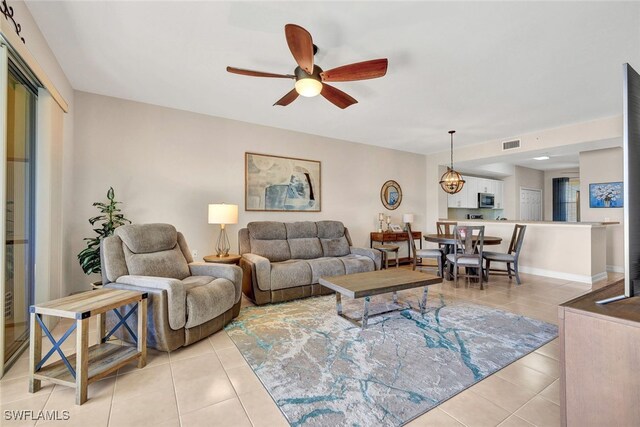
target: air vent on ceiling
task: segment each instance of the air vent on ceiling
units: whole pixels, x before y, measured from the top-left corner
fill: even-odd
[[[502,151],[509,150],[520,148],[520,144],[521,142],[519,139],[517,140],[506,141],[502,143]]]

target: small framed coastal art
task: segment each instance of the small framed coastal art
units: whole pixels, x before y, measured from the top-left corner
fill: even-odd
[[[589,204],[590,208],[622,208],[624,205],[623,182],[611,182],[607,183],[597,183],[589,184]]]
[[[281,211],[304,212],[321,212],[321,162],[319,161],[278,156],[246,152],[245,157],[245,211]]]

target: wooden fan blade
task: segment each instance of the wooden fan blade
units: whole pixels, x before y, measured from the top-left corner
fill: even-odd
[[[344,109],[358,102],[358,101],[353,98],[349,95],[333,87],[323,83],[323,87],[321,93],[322,96],[335,105],[342,109]]]
[[[275,103],[273,105],[287,106],[288,105],[296,99],[299,95],[295,89],[293,89]]]
[[[227,67],[226,70],[231,73],[249,76],[258,77],[282,78],[288,78],[295,79],[295,75],[283,74],[278,74],[258,71],[243,69],[232,67]]]
[[[384,76],[386,73],[388,64],[388,60],[384,58],[355,63],[339,67],[320,73],[322,80],[330,82],[343,81],[350,81],[363,80],[377,78]]]
[[[300,67],[309,74],[313,74],[314,64],[314,50],[312,38],[309,32],[300,26],[293,24],[287,24],[285,27],[285,33],[287,42],[290,50],[294,58]]]

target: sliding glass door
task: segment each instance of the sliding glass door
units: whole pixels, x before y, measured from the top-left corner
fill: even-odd
[[[5,191],[5,199],[4,296],[4,357],[3,364],[9,362],[28,343],[29,327],[29,305],[33,303],[34,283],[34,229],[35,117],[37,94],[35,87],[13,63],[9,60],[7,85]]]

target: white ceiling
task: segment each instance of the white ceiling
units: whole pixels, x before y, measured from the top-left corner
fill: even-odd
[[[448,129],[457,129],[456,145],[467,145],[622,113],[621,63],[628,62],[640,69],[640,3],[588,2],[539,3],[519,2],[433,2],[255,2],[84,2],[26,1],[29,8],[75,89],[281,128],[421,153],[448,150]],[[315,61],[325,69],[369,59],[389,57],[388,76],[375,80],[334,84],[356,98],[359,103],[343,111],[321,98],[300,98],[288,107],[272,107],[273,103],[292,88],[292,80],[256,78],[227,74],[226,65],[279,73],[291,73],[296,65],[286,45],[283,28],[286,23],[297,23],[310,31],[319,50]]]

